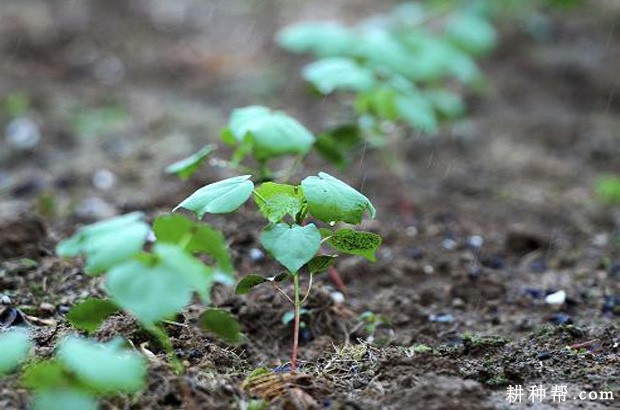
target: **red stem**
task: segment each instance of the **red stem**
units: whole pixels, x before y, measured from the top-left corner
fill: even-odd
[[[300,324],[299,309],[299,305],[295,303],[294,310],[294,326],[293,345],[293,349],[291,357],[291,372],[296,371],[299,340],[299,330]]]

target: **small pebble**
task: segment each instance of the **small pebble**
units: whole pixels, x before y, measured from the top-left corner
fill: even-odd
[[[18,117],[9,122],[5,129],[5,138],[8,145],[17,150],[29,150],[35,147],[39,142],[41,138],[41,134],[38,125],[31,119],[27,117]]]
[[[45,302],[40,304],[39,309],[44,312],[50,313],[54,313],[56,309],[56,308],[53,304]]]
[[[111,189],[115,185],[117,180],[116,175],[107,169],[97,169],[93,175],[92,179],[92,183],[95,188],[102,191],[106,191]]]
[[[69,306],[65,305],[61,305],[58,310],[60,314],[64,315],[68,313],[71,309]]]
[[[434,270],[433,266],[429,265],[425,265],[423,269],[424,273],[429,275],[434,273]]]
[[[481,236],[477,235],[473,235],[468,238],[467,242],[468,246],[472,248],[477,249],[481,248],[484,242],[483,238]]]
[[[414,226],[410,226],[406,228],[405,232],[408,237],[413,237],[417,236],[419,232],[417,228]]]
[[[454,317],[450,314],[440,314],[436,315],[432,314],[430,316],[429,314],[429,319],[431,322],[440,323],[450,323],[454,322]]]
[[[447,238],[442,241],[442,246],[447,250],[453,250],[456,248],[457,244],[457,242],[453,239]]]
[[[550,294],[545,297],[545,303],[547,304],[556,305],[560,305],[565,303],[566,299],[566,293],[564,290],[562,290]]]
[[[251,248],[249,252],[250,261],[251,259],[253,262],[257,262],[263,260],[265,255],[263,251],[257,248]]]
[[[0,300],[1,304],[4,305],[11,305],[11,300],[9,296],[5,295],[3,295]]]
[[[592,241],[593,245],[599,247],[606,247],[609,242],[609,237],[606,233],[603,233],[595,235]]]
[[[344,303],[345,299],[345,297],[343,293],[336,291],[330,293],[331,298],[335,304],[340,304]]]

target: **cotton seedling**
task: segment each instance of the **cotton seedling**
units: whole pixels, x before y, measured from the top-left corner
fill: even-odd
[[[107,300],[92,298],[84,300],[70,311],[66,318],[77,328],[91,333],[110,315],[122,310],[134,316],[142,326],[154,335],[168,354],[177,371],[182,371],[182,366],[173,351],[171,343],[161,324],[174,316],[190,303],[194,293],[198,294],[205,305],[209,303],[211,286],[216,281],[232,284],[232,264],[226,243],[221,233],[206,224],[198,224],[180,215],[164,215],[155,219],[152,228],[144,221],[144,214],[132,213],[88,226],[80,230],[72,237],[58,244],[57,253],[66,257],[85,256],[85,272],[92,276],[105,275],[105,289],[111,299]],[[223,337],[230,341],[240,341],[241,334],[229,332],[235,321],[226,312],[215,311],[222,325],[210,326],[216,332],[223,328]],[[196,257],[200,254],[206,254],[216,262],[214,266],[207,265]],[[155,240],[153,244],[146,244],[151,229]]]
[[[382,241],[380,236],[374,233],[355,230],[349,227],[336,227],[340,223],[359,225],[365,213],[375,216],[375,209],[367,197],[337,178],[322,172],[315,176],[306,177],[299,186],[266,182],[256,186],[249,175],[234,177],[210,184],[198,190],[178,205],[175,209],[183,208],[193,212],[201,220],[205,214],[220,214],[234,212],[252,197],[259,211],[268,223],[260,234],[260,241],[263,247],[287,270],[283,273],[268,277],[253,274],[245,276],[236,286],[236,293],[240,295],[246,294],[255,286],[270,282],[293,304],[293,317],[294,327],[291,369],[296,370],[299,339],[300,313],[311,292],[313,276],[326,270],[335,262],[336,254],[321,254],[322,243],[328,245],[336,252],[362,256],[374,262],[375,253]],[[291,280],[293,287],[293,293],[290,297],[277,283]],[[303,296],[300,286],[302,272],[307,276],[308,286]],[[321,228],[315,223],[323,223]]]
[[[221,140],[233,149],[231,161],[219,161],[219,163],[231,168],[252,174],[264,180],[286,180],[295,170],[300,161],[311,149],[316,140],[315,136],[298,121],[282,111],[272,110],[263,106],[249,106],[233,110],[228,124],[221,132]],[[208,145],[195,154],[168,167],[167,172],[176,174],[183,179],[189,178],[200,166],[206,157],[214,151],[214,145]],[[289,167],[278,171],[272,171],[269,164],[271,160],[292,155],[295,159]],[[249,157],[253,162],[253,166],[241,164]]]
[[[435,133],[441,121],[461,116],[465,111],[460,92],[464,87],[477,88],[483,78],[475,59],[488,53],[495,45],[497,36],[490,19],[493,14],[486,5],[443,2],[441,6],[404,3],[387,15],[375,16],[351,28],[335,22],[324,23],[304,22],[287,27],[278,33],[277,40],[280,46],[292,52],[313,54],[319,59],[302,68],[303,76],[319,94],[327,95],[337,92],[346,96],[345,101],[352,101],[352,109],[356,114],[348,126],[357,132],[348,132],[348,141],[341,141],[341,127],[319,134],[317,145],[318,151],[329,161],[342,167],[345,156],[353,144],[351,136],[356,136],[357,140],[383,145],[386,124],[405,123],[418,132]]]

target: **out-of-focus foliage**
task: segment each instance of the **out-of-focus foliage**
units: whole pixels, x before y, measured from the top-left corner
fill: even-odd
[[[431,0],[423,2],[406,2],[396,6],[389,14],[373,16],[351,27],[337,22],[300,22],[285,28],[278,33],[277,40],[280,46],[292,52],[312,54],[318,59],[303,68],[303,76],[318,93],[326,95],[338,92],[351,105],[355,115],[349,127],[356,131],[347,133],[347,142],[343,144],[334,132],[328,131],[319,135],[316,146],[318,151],[326,160],[339,167],[346,166],[346,152],[362,140],[381,145],[386,124],[402,123],[419,132],[430,134],[437,132],[442,122],[460,117],[466,112],[462,94],[467,91],[478,91],[485,81],[477,61],[492,51],[498,40],[496,25],[500,21],[519,21],[531,31],[544,31],[539,27],[544,19],[542,11],[552,7],[563,8],[578,5],[580,0]]]
[[[611,203],[620,203],[620,177],[610,176],[601,177],[597,183],[596,192],[600,200],[604,202]]]
[[[334,23],[299,23],[286,28],[279,33],[277,39],[279,44],[290,51],[312,53],[320,59],[304,68],[303,75],[319,93],[328,94],[337,91],[354,92],[356,114],[372,118],[375,128],[383,121],[408,123],[414,129],[431,133],[437,131],[440,120],[460,116],[464,111],[459,91],[464,87],[474,87],[483,80],[475,59],[486,54],[495,46],[497,36],[488,12],[472,3],[462,4],[436,4],[406,3],[397,7],[389,14],[370,18],[353,27],[348,27]],[[332,46],[325,47],[326,42]],[[328,151],[324,144],[323,150]]]

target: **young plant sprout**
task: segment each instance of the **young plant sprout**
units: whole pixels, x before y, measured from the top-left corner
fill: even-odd
[[[51,359],[28,362],[24,367],[21,379],[23,386],[35,392],[33,407],[35,410],[76,409],[98,409],[97,398],[123,393],[131,393],[141,390],[146,384],[146,360],[139,354],[123,347],[125,343],[120,337],[105,343],[99,343],[76,336],[68,336],[57,345],[55,356]],[[32,344],[28,330],[21,328],[15,328],[0,334],[0,377],[10,373],[27,360]]]
[[[105,275],[105,288],[111,300],[91,298],[79,303],[66,317],[76,328],[89,332],[94,331],[109,316],[120,310],[124,310],[134,316],[142,326],[154,335],[168,354],[176,370],[182,372],[183,366],[174,353],[170,340],[161,324],[170,319],[188,305],[194,293],[198,294],[205,305],[209,303],[211,285],[217,281],[231,284],[233,268],[227,246],[222,234],[206,224],[199,224],[179,215],[164,215],[155,219],[152,229],[155,240],[153,245],[146,246],[151,227],[144,221],[144,214],[132,213],[82,228],[72,237],[58,244],[57,254],[67,257],[84,256],[86,260],[85,270],[90,276]],[[230,334],[232,318],[225,313],[219,312],[220,319],[224,316],[226,326],[216,326],[209,329],[217,333],[224,327],[224,337],[230,341],[239,341],[240,333]],[[195,256],[198,254],[208,254],[215,262],[215,266],[208,266]]]
[[[261,106],[249,106],[233,110],[228,125],[221,132],[222,141],[234,149],[230,161],[223,161],[223,164],[233,169],[259,177],[263,180],[287,180],[296,169],[302,159],[311,149],[315,141],[315,136],[299,122],[282,111],[277,111]],[[176,174],[183,179],[187,179],[198,170],[205,158],[215,150],[212,145],[207,145],[197,153],[168,167],[166,172]],[[269,168],[269,161],[284,156],[293,156],[294,160],[288,168],[275,172]],[[258,168],[240,164],[248,157],[251,157]]]
[[[260,212],[268,223],[261,233],[260,240],[263,246],[287,271],[269,278],[254,274],[245,276],[236,286],[236,293],[240,295],[246,294],[254,287],[263,283],[270,283],[290,301],[293,306],[294,333],[291,360],[291,371],[297,369],[297,361],[299,338],[300,312],[310,294],[314,275],[324,271],[333,264],[337,255],[320,253],[322,244],[327,244],[336,252],[363,256],[371,261],[375,261],[375,252],[381,244],[381,237],[375,233],[358,231],[348,227],[336,227],[340,223],[359,225],[366,211],[375,218],[375,209],[367,197],[345,183],[326,173],[321,172],[316,176],[307,177],[298,185],[280,184],[267,181],[256,187],[248,175],[229,178],[200,188],[174,209],[182,208],[193,211],[200,220],[206,213],[219,214],[232,212],[240,207],[252,196]],[[293,286],[293,294],[289,297],[277,283],[290,280]],[[302,295],[300,281],[301,271],[306,271],[308,282],[306,291]],[[314,222],[324,224],[320,229]]]

